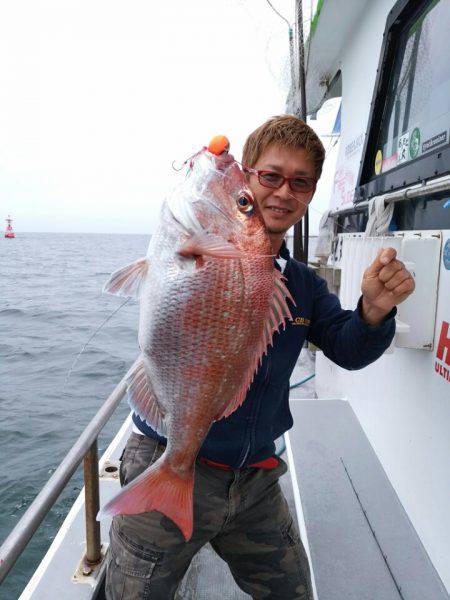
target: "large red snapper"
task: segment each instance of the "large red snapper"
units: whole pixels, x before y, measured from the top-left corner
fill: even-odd
[[[161,435],[167,437],[167,447],[160,459],[129,484],[101,511],[101,515],[134,514],[158,510],[175,522],[187,540],[191,538],[193,527],[193,494],[195,459],[213,422],[229,415],[242,404],[260,361],[272,339],[273,334],[291,315],[285,299],[290,296],[280,272],[274,267],[270,241],[260,212],[239,166],[230,155],[216,157],[205,149],[194,157],[185,178],[163,205],[157,231],[152,237],[146,257],[114,273],[105,286],[106,292],[140,298],[139,344],[142,352],[128,373],[127,384],[129,402],[133,410]]]

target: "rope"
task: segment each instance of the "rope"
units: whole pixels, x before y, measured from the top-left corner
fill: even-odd
[[[301,386],[302,385],[308,381],[315,377],[315,374],[312,374],[299,382],[290,386],[290,390],[294,389]]]

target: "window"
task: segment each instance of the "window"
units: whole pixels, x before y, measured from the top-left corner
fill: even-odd
[[[386,28],[385,43],[382,50],[381,67],[376,87],[375,102],[370,121],[370,129],[364,155],[364,162],[360,177],[358,200],[449,171],[448,156],[444,157],[441,151],[449,147],[450,127],[450,0],[429,0],[423,1],[399,2],[393,10]],[[402,12],[395,11],[400,3],[403,8]]]
[[[382,120],[377,148],[381,153],[381,172],[385,172],[407,161],[412,160],[448,142],[448,129],[450,121],[450,38],[448,31],[449,3],[445,0],[435,0],[421,15],[409,23],[399,40],[399,48],[389,84],[388,98]],[[374,162],[373,176],[377,175],[380,168],[379,161]]]

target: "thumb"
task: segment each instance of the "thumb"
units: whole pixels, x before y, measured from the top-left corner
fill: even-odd
[[[397,253],[395,249],[391,247],[387,248],[380,248],[375,259],[371,265],[366,269],[366,276],[376,276],[382,269],[386,265],[396,258]]]

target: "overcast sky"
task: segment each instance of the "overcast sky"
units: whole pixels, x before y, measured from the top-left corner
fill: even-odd
[[[100,0],[13,0],[0,0],[0,218],[11,214],[17,231],[152,233],[161,203],[173,183],[172,161],[179,164],[220,132],[230,137],[233,153],[239,159],[245,137],[268,117],[283,112],[289,83],[287,72],[287,27],[264,0],[168,0],[164,2]],[[325,177],[314,201],[312,220],[315,224],[328,203],[330,177]],[[330,108],[320,120],[312,123],[318,132],[330,133],[335,113]],[[292,22],[294,0],[273,0],[273,5]]]

